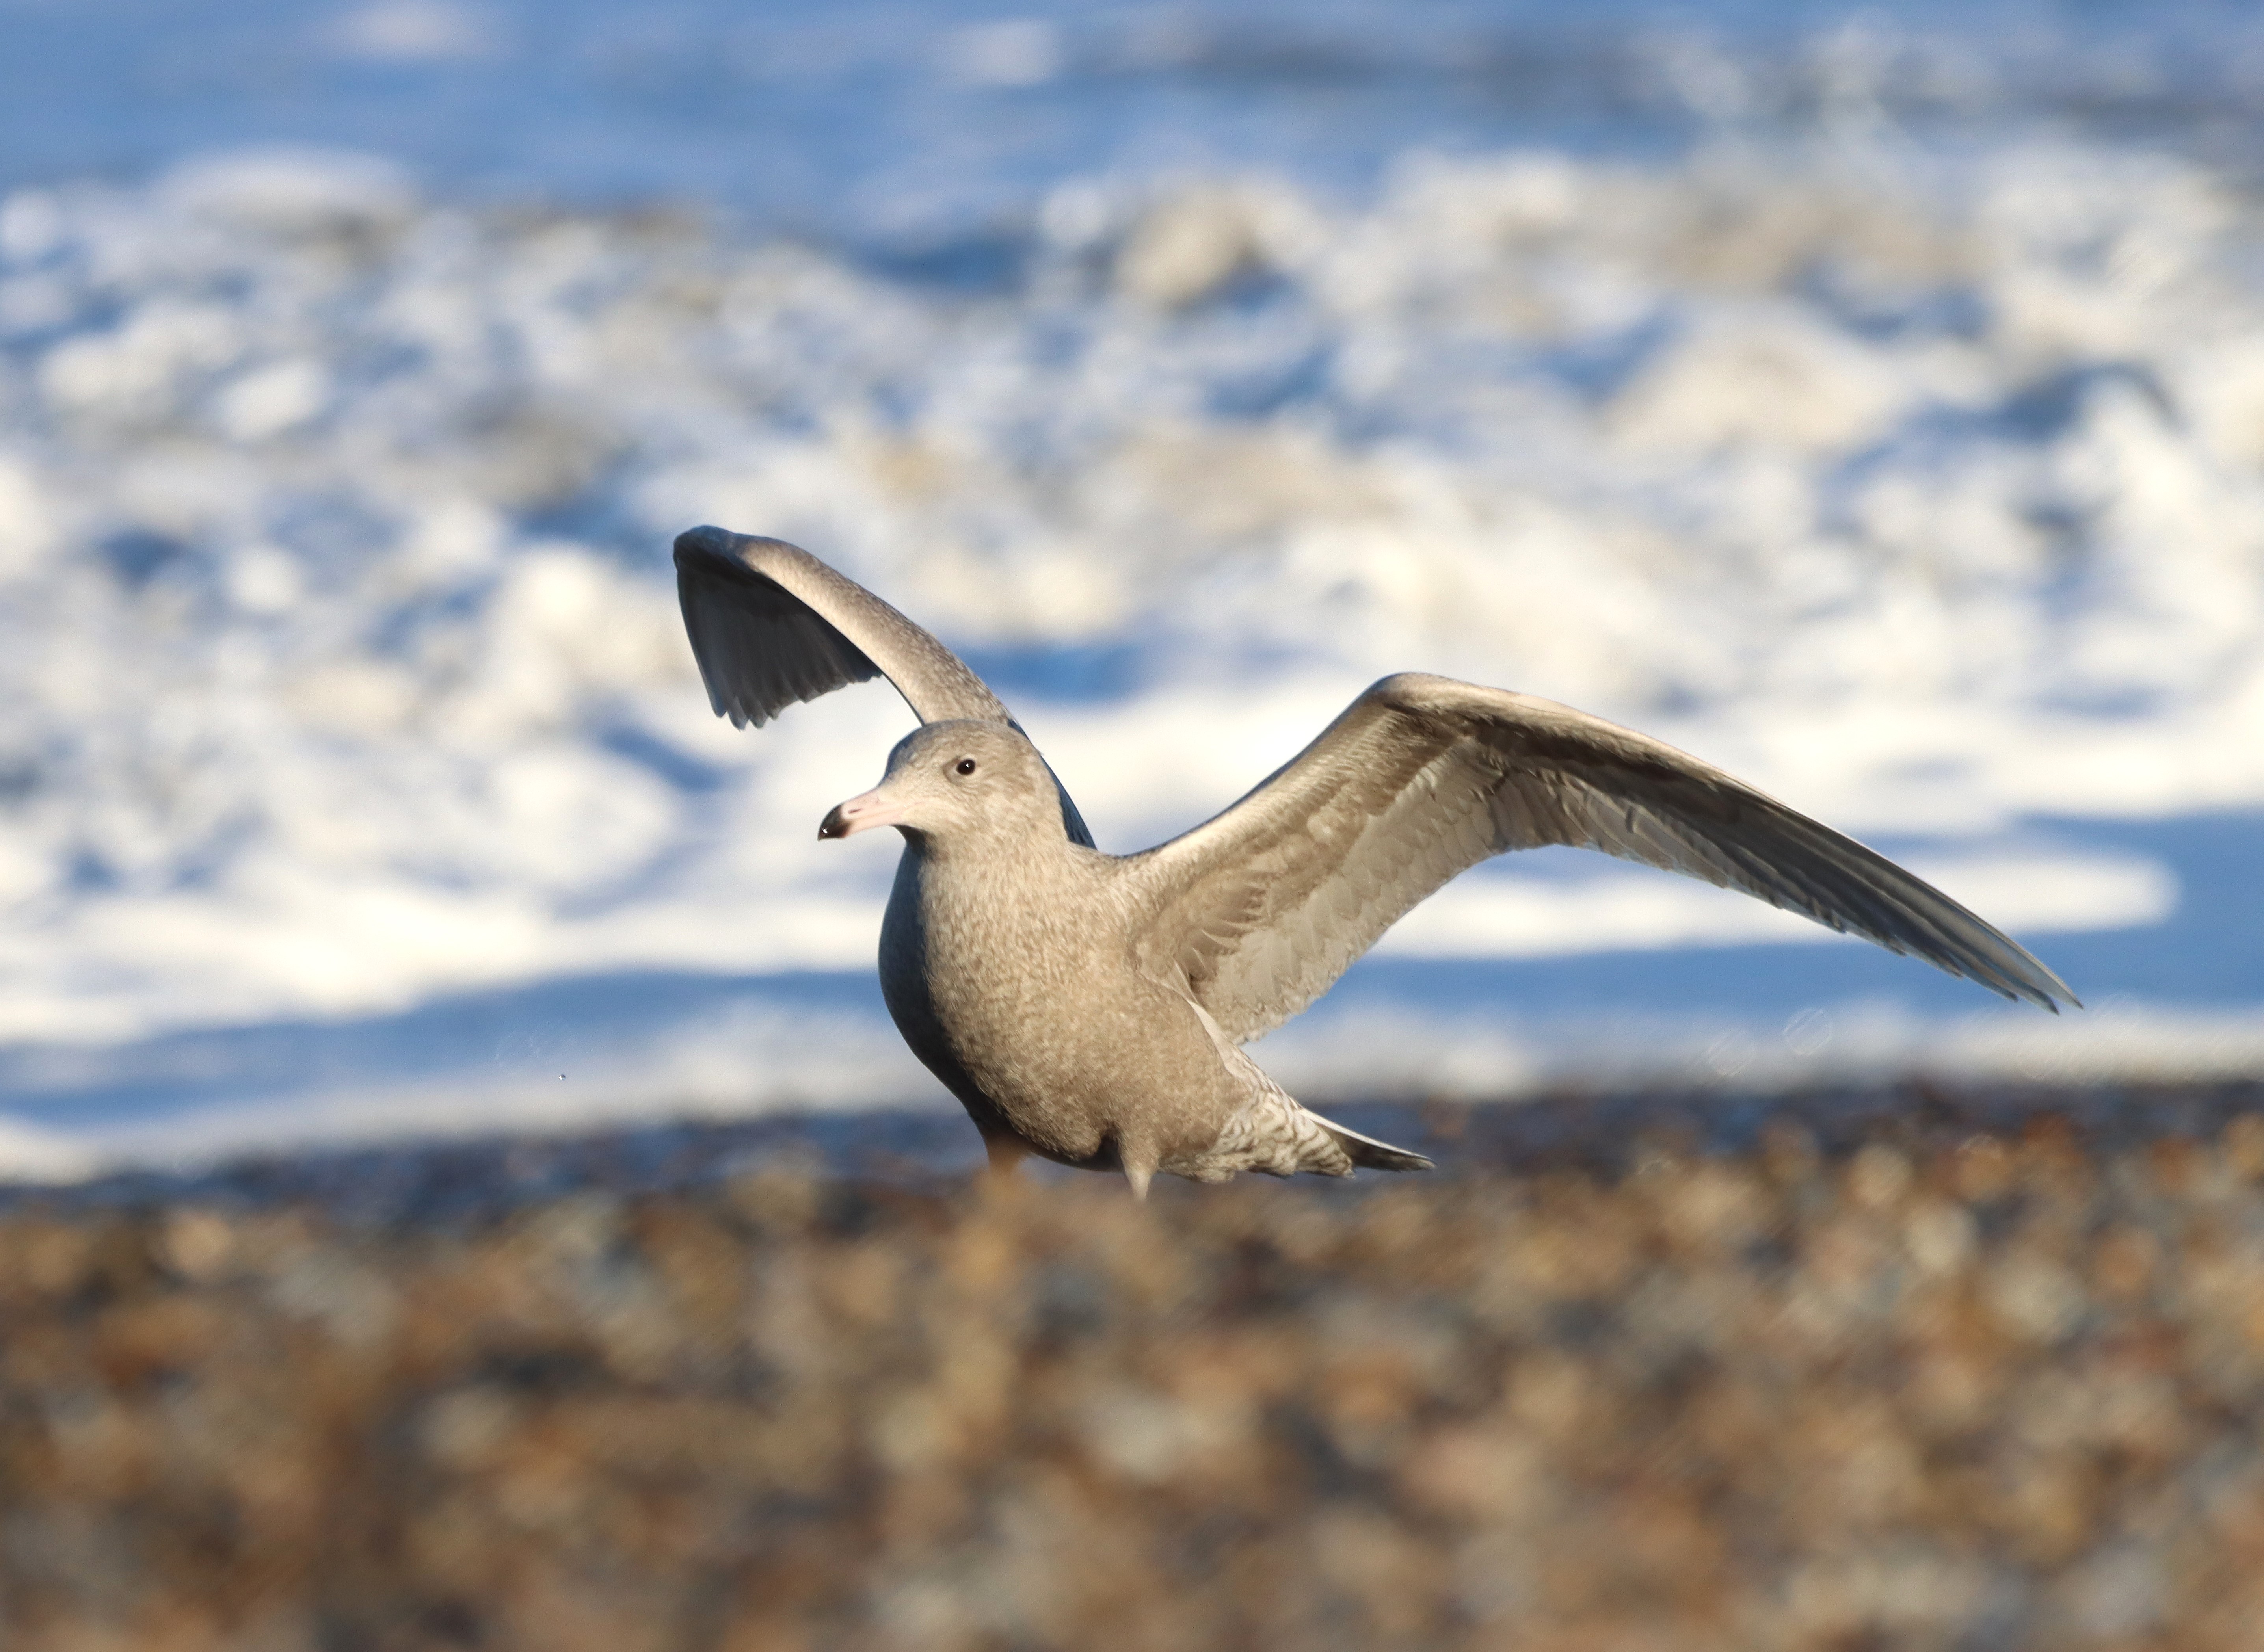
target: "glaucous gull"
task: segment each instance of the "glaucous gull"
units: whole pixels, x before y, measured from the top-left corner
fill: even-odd
[[[1248,1170],[1274,1175],[1430,1168],[1430,1161],[1311,1113],[1266,1076],[1239,1047],[1310,1005],[1392,924],[1460,872],[1496,853],[1549,844],[1579,845],[1731,888],[2049,1010],[2074,996],[2042,962],[1970,911],[1865,847],[1664,743],[1549,700],[1419,673],[1391,675],[1365,691],[1298,756],[1213,820],[1154,848],[1122,857],[1101,852],[1050,768],[987,685],[930,634],[809,553],[785,542],[701,526],[675,545],[683,616],[715,710],[743,727],[851,683],[885,675],[922,721],[891,753],[881,785],[826,814],[818,834],[831,839],[893,825],[905,839],[880,938],[880,975],[889,1011],[911,1049],[963,1104],[1002,1171],[1032,1152],[1071,1167],[1121,1170],[1141,1198],[1158,1170],[1208,1183]]]

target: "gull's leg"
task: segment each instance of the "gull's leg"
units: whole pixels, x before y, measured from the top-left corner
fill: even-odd
[[[1119,1163],[1136,1201],[1144,1203],[1148,1198],[1150,1182],[1159,1164],[1161,1153],[1152,1143],[1136,1141],[1127,1142],[1119,1137],[1116,1146]]]
[[[1003,1134],[984,1136],[988,1163],[988,1180],[994,1183],[1004,1183],[1017,1180],[1019,1164],[1031,1151],[1018,1137]]]

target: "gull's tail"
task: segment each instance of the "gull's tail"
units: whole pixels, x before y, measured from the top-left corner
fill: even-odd
[[[1391,1171],[1428,1170],[1434,1168],[1433,1162],[1420,1155],[1361,1134],[1332,1120],[1309,1112],[1309,1115],[1325,1130],[1357,1166]]]

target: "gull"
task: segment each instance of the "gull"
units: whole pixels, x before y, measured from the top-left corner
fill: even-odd
[[[1993,926],[1876,852],[1665,743],[1549,699],[1416,672],[1390,675],[1367,689],[1304,750],[1216,817],[1156,847],[1122,857],[1100,851],[1063,786],[995,693],[936,637],[809,553],[787,542],[701,526],[675,540],[681,612],[714,711],[744,728],[847,685],[885,676],[921,722],[890,752],[881,784],[825,814],[817,836],[832,840],[894,826],[904,840],[879,940],[879,975],[889,1012],[910,1047],[965,1107],[1000,1174],[1032,1154],[1071,1167],[1121,1172],[1141,1199],[1157,1172],[1213,1183],[1247,1170],[1279,1176],[1431,1169],[1431,1161],[1310,1112],[1266,1076],[1240,1047],[1309,1006],[1400,917],[1462,871],[1503,851],[1554,844],[1585,847],[1733,888],[2052,1011],[2075,996],[2051,971]]]

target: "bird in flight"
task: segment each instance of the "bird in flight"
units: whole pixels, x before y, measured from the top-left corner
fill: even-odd
[[[904,844],[880,936],[880,979],[891,1016],[913,1052],[963,1104],[1001,1173],[1033,1154],[1073,1167],[1121,1172],[1142,1199],[1157,1171],[1210,1183],[1247,1170],[1278,1176],[1430,1169],[1430,1161],[1307,1111],[1240,1047],[1310,1005],[1397,920],[1462,871],[1495,854],[1556,844],[1587,848],[1728,887],[2051,1011],[2075,996],[2050,970],[1993,926],[1874,851],[1665,743],[1549,699],[1416,672],[1389,676],[1365,691],[1302,752],[1214,819],[1157,846],[1122,857],[1101,851],[1049,766],[991,690],[934,635],[801,547],[708,526],[675,541],[681,612],[714,710],[743,728],[847,685],[885,675],[921,721],[890,753],[881,784],[824,816],[823,839],[895,826]]]

